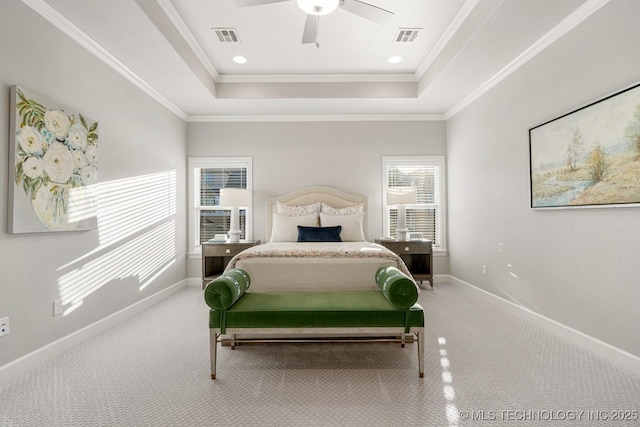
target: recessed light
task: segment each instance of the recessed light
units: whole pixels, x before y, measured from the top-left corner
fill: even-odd
[[[402,61],[402,57],[400,56],[393,56],[388,59],[388,61],[389,63],[394,64],[398,63]]]
[[[245,57],[241,56],[235,56],[234,58],[233,56],[233,61],[239,64],[244,64],[248,61],[247,60]]]

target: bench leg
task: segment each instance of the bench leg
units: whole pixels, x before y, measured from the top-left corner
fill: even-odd
[[[210,329],[210,359],[211,379],[216,379],[216,367],[217,345],[217,341],[218,335],[216,329]]]
[[[418,357],[419,373],[419,377],[422,378],[424,377],[424,328],[419,328],[416,333],[417,341]]]

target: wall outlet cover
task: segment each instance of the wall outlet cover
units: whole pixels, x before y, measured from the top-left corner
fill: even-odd
[[[6,335],[10,332],[9,323],[9,318],[7,317],[5,317],[0,319],[0,336],[2,336]]]
[[[53,301],[53,316],[58,316],[62,314],[62,301],[59,299]]]

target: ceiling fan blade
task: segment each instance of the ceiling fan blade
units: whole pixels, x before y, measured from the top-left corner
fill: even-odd
[[[394,13],[365,2],[357,0],[345,0],[341,7],[347,11],[374,22],[384,25],[388,23],[394,15]]]
[[[277,3],[285,1],[290,1],[288,0],[235,0],[236,5],[239,7],[246,7],[262,5],[268,4]]]
[[[304,44],[315,43],[317,39],[318,31],[318,22],[319,20],[317,16],[308,14],[307,17],[303,33],[302,42]]]

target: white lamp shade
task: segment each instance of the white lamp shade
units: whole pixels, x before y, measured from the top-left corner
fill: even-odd
[[[252,197],[251,191],[247,189],[228,188],[224,188],[220,190],[220,206],[234,207],[235,206],[239,207],[244,206],[251,206],[252,202]]]
[[[313,15],[324,15],[328,14],[332,12],[339,6],[340,0],[297,0],[298,5],[305,13]]]
[[[415,187],[391,187],[387,189],[386,195],[387,201],[387,205],[394,205],[413,204],[417,204],[417,192]]]

